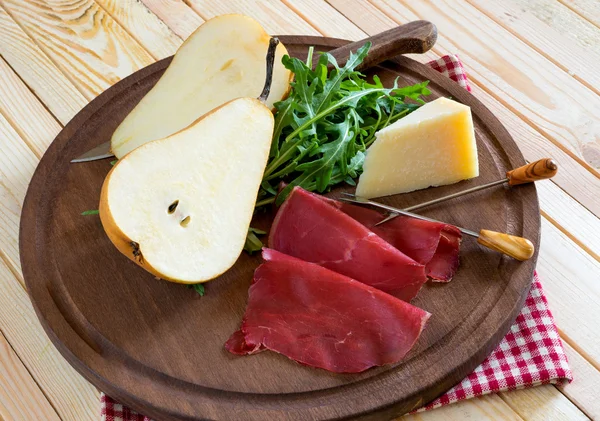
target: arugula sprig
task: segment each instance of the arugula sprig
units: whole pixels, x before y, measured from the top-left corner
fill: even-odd
[[[367,55],[371,43],[367,43],[352,54],[344,66],[340,67],[334,57],[327,53],[320,54],[317,65],[312,69],[313,48],[311,48],[306,62],[285,55],[282,61],[285,67],[293,72],[295,76],[290,95],[283,101],[276,103],[275,130],[269,158],[256,207],[276,201],[279,205],[296,185],[311,191],[324,192],[333,185],[343,182],[354,185],[354,179],[361,173],[365,151],[375,139],[375,133],[418,108],[423,102],[422,97],[431,93],[427,88],[428,81],[407,87],[399,87],[397,79],[391,88],[385,88],[378,77],[373,77],[373,83],[368,82],[363,74],[355,70]],[[279,195],[274,187],[281,179],[289,183]],[[333,67],[329,72],[327,66]]]

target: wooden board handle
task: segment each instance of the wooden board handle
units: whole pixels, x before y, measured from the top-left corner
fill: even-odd
[[[503,233],[486,230],[482,230],[479,232],[478,243],[490,249],[495,250],[521,261],[528,260],[533,256],[535,249],[534,245],[528,239]]]
[[[507,173],[507,177],[511,186],[528,183],[544,179],[548,179],[552,177],[557,173],[558,167],[556,162],[550,158],[545,158],[512,170]]]
[[[434,45],[437,38],[437,28],[430,21],[418,20],[391,29],[365,39],[348,44],[331,51],[330,52],[336,59],[340,66],[344,65],[348,59],[350,52],[354,52],[361,47],[367,42],[371,42],[371,47],[367,56],[358,68],[359,70],[369,68],[398,55],[412,53],[417,54],[426,52]],[[317,56],[313,61],[313,65],[316,65]]]

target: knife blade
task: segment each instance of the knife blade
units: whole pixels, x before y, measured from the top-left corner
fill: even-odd
[[[532,257],[535,251],[535,247],[531,241],[525,238],[512,235],[506,233],[498,232],[482,229],[478,232],[473,231],[459,226],[454,226],[464,234],[476,238],[478,243],[485,247],[502,253],[520,261],[528,260]],[[338,200],[355,204],[371,206],[410,217],[426,221],[438,223],[443,223],[443,222],[417,214],[393,207],[377,202],[347,193],[342,193],[348,197],[340,197]]]
[[[420,20],[407,23],[367,38],[334,49],[329,52],[336,58],[337,63],[341,66],[348,60],[350,52],[355,51],[367,42],[371,42],[371,47],[367,56],[359,68],[362,69],[374,66],[382,62],[398,55],[411,53],[418,54],[428,51],[434,44],[437,38],[437,29],[431,22]],[[110,151],[110,142],[106,142],[92,149],[71,161],[71,163],[86,162],[115,156]]]
[[[103,159],[107,158],[114,157],[114,155],[110,150],[110,145],[111,147],[110,140],[90,150],[78,157],[70,161],[72,163],[77,163],[86,162]]]

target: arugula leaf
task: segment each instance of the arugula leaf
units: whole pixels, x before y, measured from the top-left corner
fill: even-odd
[[[324,192],[336,184],[344,182],[355,186],[355,179],[361,174],[365,151],[375,139],[375,133],[418,108],[423,102],[422,97],[431,94],[427,87],[428,81],[399,88],[397,79],[391,88],[386,88],[376,75],[369,82],[356,68],[365,58],[370,47],[369,42],[351,55],[345,65],[340,67],[333,56],[327,53],[321,54],[314,69],[311,67],[313,50],[310,48],[306,62],[286,56],[281,61],[296,76],[287,100],[276,103],[275,128],[269,161],[265,170],[256,208],[274,202],[281,203],[294,186],[301,186],[310,191]],[[273,188],[281,179],[288,184],[279,195]],[[328,65],[333,69],[329,72]]]
[[[97,215],[99,214],[99,210],[87,210],[83,212],[80,214],[84,216],[91,215]]]
[[[204,296],[205,294],[205,288],[203,284],[201,283],[197,283],[199,284],[192,284],[188,285],[188,288],[193,289],[201,296]]]
[[[245,251],[251,255],[256,252],[260,252],[263,247],[263,243],[258,237],[258,235],[265,235],[266,233],[265,231],[251,227],[249,227],[247,236],[244,247],[244,251]]]

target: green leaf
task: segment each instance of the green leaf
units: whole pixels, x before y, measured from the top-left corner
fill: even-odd
[[[355,179],[361,174],[366,150],[375,140],[375,133],[415,110],[424,102],[422,98],[430,93],[427,87],[427,81],[410,86],[400,86],[397,78],[391,87],[385,87],[380,79],[375,75],[370,82],[357,69],[366,56],[370,47],[368,43],[352,54],[342,68],[329,53],[321,53],[313,70],[312,48],[306,62],[285,56],[281,62],[294,73],[294,81],[288,98],[276,104],[275,127],[269,160],[262,179],[267,182],[262,185],[258,197],[257,207],[272,203],[281,204],[296,185],[311,191],[324,192],[339,183],[355,184]],[[283,180],[288,185],[278,194],[273,187]],[[257,240],[249,235],[249,246],[258,247]]]
[[[264,235],[267,233],[262,230],[250,227],[249,227],[247,236],[244,247],[244,250],[251,255],[256,252],[260,252],[263,248],[263,244],[257,235]]]
[[[205,289],[204,284],[200,283],[196,284],[192,284],[188,285],[188,288],[193,289],[201,296],[204,296],[205,294]]]
[[[340,69],[334,57],[330,54],[325,54],[329,63],[333,64],[335,69],[329,79],[325,83],[322,95],[319,98],[319,102],[316,108],[316,112],[319,112],[322,108],[330,103],[333,97],[339,90],[341,84],[344,79],[354,72],[354,70],[365,58],[371,46],[371,42],[367,42],[355,53],[351,53],[344,67]]]
[[[117,163],[118,160],[112,160],[114,161],[110,161],[110,165],[113,166]]]
[[[87,210],[83,212],[80,214],[84,216],[91,215],[97,215],[99,214],[99,210]]]
[[[258,235],[264,235],[268,233],[266,231],[251,227],[249,227],[249,232],[251,232]]]

